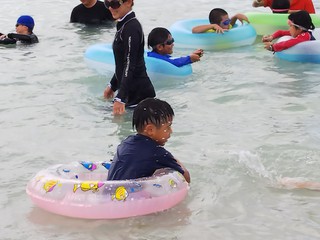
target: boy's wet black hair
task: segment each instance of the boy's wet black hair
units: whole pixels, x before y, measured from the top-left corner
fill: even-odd
[[[315,28],[314,23],[313,25],[312,20],[309,13],[306,11],[302,10],[297,12],[291,13],[288,17],[288,19],[292,21],[293,23],[302,27],[306,29],[307,30],[314,30]],[[293,26],[296,28],[299,28],[295,26]]]
[[[174,112],[170,105],[165,101],[155,98],[147,98],[139,103],[135,108],[133,114],[132,123],[132,127],[136,129],[138,133],[143,132],[144,128],[147,124],[154,124],[157,128],[161,127],[161,124],[165,123],[172,120],[174,115]]]
[[[214,8],[214,10],[213,8],[209,14],[209,22],[212,24],[217,24],[219,25],[221,21],[223,16],[228,15],[228,14],[224,9],[218,8]]]
[[[290,1],[288,0],[273,0],[271,7],[271,8],[274,14],[275,13],[288,13],[290,6]]]
[[[148,38],[147,45],[148,43],[148,48],[152,48],[154,50],[156,49],[156,45],[165,43],[168,38],[169,35],[171,35],[170,31],[165,28],[160,27],[156,27],[158,28],[155,28],[149,33]]]

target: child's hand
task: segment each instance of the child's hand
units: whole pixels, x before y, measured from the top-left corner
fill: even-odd
[[[273,43],[271,42],[264,42],[264,48],[270,51],[274,51],[273,48]]]
[[[7,38],[8,37],[4,34],[0,33],[0,40]]]
[[[191,62],[195,62],[200,61],[200,55],[198,54],[192,53],[190,56]]]
[[[228,29],[224,29],[218,25],[216,24],[211,25],[213,26],[213,28],[216,32],[217,33],[224,33],[224,31],[228,31]]]
[[[201,49],[198,49],[192,53],[195,54],[199,56],[200,57],[204,56],[203,55],[203,52],[205,52]]]
[[[262,42],[271,42],[273,39],[272,35],[264,35],[262,38]]]

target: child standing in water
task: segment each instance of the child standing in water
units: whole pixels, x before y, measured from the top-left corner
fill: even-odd
[[[291,13],[288,17],[289,30],[279,30],[274,33],[270,35],[263,36],[262,41],[264,44],[264,48],[270,51],[276,52],[284,50],[289,48],[299,43],[306,41],[315,40],[310,30],[314,30],[315,27],[310,16],[308,12],[304,11],[300,11]],[[275,39],[282,37],[283,36],[290,36],[293,38],[288,40],[277,43],[271,42]]]
[[[171,168],[181,173],[185,178],[188,183],[190,183],[190,175],[187,169],[183,166],[181,162],[174,158],[172,154],[163,147],[168,139],[169,139],[172,132],[171,127],[174,115],[172,107],[166,102],[158,99],[148,98],[139,103],[134,110],[132,124],[137,129],[137,134],[129,136],[117,147],[117,152],[114,157],[109,170],[108,176],[108,180],[122,180],[133,179],[152,176],[157,169],[167,168]]]
[[[224,33],[224,31],[228,31],[230,29],[234,26],[236,21],[238,20],[241,22],[245,21],[249,22],[248,18],[243,14],[239,13],[235,15],[230,19],[227,12],[223,9],[219,8],[215,8],[213,9],[212,9],[209,15],[209,20],[210,24],[201,25],[193,27],[192,32],[193,33],[203,33],[209,31],[213,31],[217,33]]]
[[[200,59],[203,55],[203,50],[199,49],[195,51],[188,56],[176,58],[172,58],[170,54],[174,53],[173,52],[174,43],[174,39],[171,34],[170,31],[165,28],[160,27],[156,27],[158,28],[155,28],[149,33],[148,38],[148,47],[152,49],[152,51],[147,53],[147,56],[157,58],[169,62],[174,65],[178,67],[180,67],[195,62],[200,61]]]

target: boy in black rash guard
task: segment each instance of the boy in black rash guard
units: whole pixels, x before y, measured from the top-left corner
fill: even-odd
[[[125,113],[125,106],[130,107],[134,107],[142,100],[151,97],[155,97],[155,93],[154,88],[146,72],[146,68],[144,58],[144,36],[141,25],[135,16],[135,14],[132,10],[133,0],[113,0],[111,1],[105,0],[105,4],[112,14],[113,18],[118,20],[117,25],[117,30],[113,44],[113,49],[115,60],[115,73],[104,92],[104,97],[107,99],[114,97],[114,92],[118,91],[113,104],[113,114],[117,115]]]
[[[70,22],[73,23],[94,24],[99,24],[115,22],[112,16],[110,11],[106,8],[103,2],[95,0],[80,0],[82,3],[76,6],[72,11],[70,18]]]
[[[188,183],[190,183],[190,173],[181,162],[174,158],[172,154],[163,147],[168,139],[170,138],[172,131],[171,127],[174,115],[173,109],[171,107],[167,102],[157,99],[149,98],[140,102],[134,110],[132,121],[132,126],[136,128],[138,134],[129,136],[117,147],[117,152],[114,157],[108,173],[108,180],[121,180],[134,179],[152,176],[157,169],[170,168],[180,172]]]
[[[18,42],[24,43],[27,44],[37,43],[39,42],[37,36],[33,33],[33,29],[35,24],[33,19],[32,17],[27,15],[23,15],[18,18],[16,25],[16,33],[10,33],[6,35],[1,33],[0,34],[0,44],[14,44]]]

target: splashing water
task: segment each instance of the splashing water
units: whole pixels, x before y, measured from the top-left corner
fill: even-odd
[[[256,154],[254,154],[249,151],[248,151],[243,150],[239,152],[239,163],[243,164],[249,171],[252,175],[258,175],[259,177],[263,177],[268,179],[272,181],[274,178],[272,173],[267,170],[261,161],[260,157]]]

